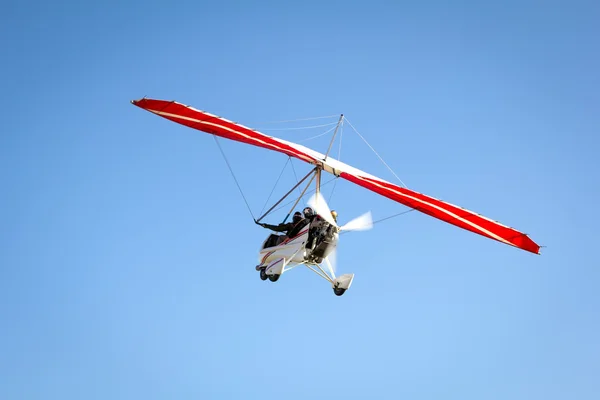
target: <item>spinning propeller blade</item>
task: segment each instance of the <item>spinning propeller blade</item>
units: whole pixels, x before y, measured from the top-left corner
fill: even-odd
[[[320,193],[316,193],[308,200],[308,205],[321,217],[341,231],[362,231],[371,229],[373,226],[372,216],[370,211],[350,221],[342,226],[338,226],[333,217],[326,201]],[[335,249],[325,258],[325,263],[330,269],[331,274],[335,278],[336,267],[337,263],[337,249]]]
[[[340,227],[334,220],[329,207],[324,197],[320,193],[316,193],[308,200],[308,205],[313,208],[315,212],[329,223],[341,230],[346,231],[359,231],[372,229],[373,225],[372,217],[370,211],[352,220]]]
[[[318,215],[324,219],[329,223],[334,226],[338,227],[331,213],[330,209],[321,193],[317,192],[309,199],[308,204]]]
[[[335,276],[337,261],[337,249],[335,249],[327,256],[326,260],[328,264],[328,265],[331,269],[332,275]]]
[[[373,225],[372,216],[369,210],[368,212],[350,221],[344,225],[340,227],[340,230],[347,231],[362,231],[372,229]]]

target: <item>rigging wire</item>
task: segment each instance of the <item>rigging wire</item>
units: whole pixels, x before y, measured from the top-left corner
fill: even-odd
[[[379,223],[392,218],[406,214],[417,210],[413,208],[410,209],[387,217],[384,217],[384,218],[374,221],[373,220],[373,224]]]
[[[308,191],[306,191],[302,192],[298,186],[298,188],[299,194],[303,202],[304,201],[305,203],[305,196],[309,193],[311,193],[315,191],[315,189]],[[297,182],[299,181],[298,178],[297,174],[295,170],[293,162],[290,162],[296,181]],[[292,203],[292,201],[290,201],[274,211],[276,211],[283,207],[288,205]],[[324,186],[323,184],[320,186]]]
[[[383,218],[372,222],[373,225],[395,217],[403,215],[417,210],[412,208],[411,209]],[[341,235],[352,232],[355,232],[353,231],[343,231],[339,233]]]
[[[293,162],[294,161],[290,161],[290,165],[291,164],[295,179],[296,179],[296,184],[299,180],[293,164]],[[299,193],[301,196],[302,192],[298,186],[298,188]],[[288,156],[290,159],[291,160],[291,158],[292,157]]]
[[[358,135],[377,156],[381,161],[396,178],[406,189],[408,187],[404,183],[389,166],[375,150],[366,140],[356,129],[346,117],[345,119],[352,128]]]
[[[337,176],[334,180],[334,186],[333,186],[331,191],[329,195],[329,199],[326,201],[329,203],[331,203],[331,199],[335,190],[337,184],[338,178]]]
[[[237,180],[229,162],[224,152],[223,151],[216,135],[213,135],[213,136],[226,163],[238,188],[249,211],[253,219],[254,220],[256,220],[254,216],[247,200]]]
[[[222,148],[216,135],[212,135],[224,159],[249,212],[255,221],[255,217],[231,166]],[[407,187],[383,159],[350,122],[347,118],[343,117],[358,135],[376,155],[381,161],[404,187]],[[294,175],[297,182],[298,179],[291,157],[288,158],[263,208],[264,209],[275,189],[288,163],[292,165]],[[381,219],[373,221],[373,225],[381,222],[416,210],[412,208],[410,209]],[[337,125],[339,123],[332,123],[308,127],[281,129],[279,130],[306,129],[325,126]],[[322,184],[321,187],[325,186],[334,181],[334,186],[330,194],[330,201],[336,186],[338,177],[335,177],[330,180]],[[302,119],[270,122],[270,123],[289,122],[332,117],[337,115],[332,116],[308,118]],[[303,140],[303,142],[323,136],[335,129],[335,126],[323,133],[319,135]],[[343,130],[343,120],[340,128],[342,128],[338,151],[338,160],[341,155],[341,150]],[[273,210],[273,212],[277,211],[287,206],[296,200],[292,200]],[[316,191],[316,188],[305,193],[308,194]],[[339,234],[344,234],[352,231],[344,231]]]
[[[290,162],[291,158],[289,155],[288,158],[279,176],[276,181],[274,186],[269,195],[260,213],[262,215],[264,210],[266,207],[278,183],[286,168],[288,163]]]
[[[283,204],[277,208],[271,211],[272,213],[277,211],[291,204],[297,200],[292,200],[288,202],[284,204]],[[332,178],[332,179],[326,182],[321,184],[321,188],[332,182],[336,180],[338,178]],[[305,195],[312,193],[316,191],[316,189],[310,189],[312,190],[307,190],[305,193]]]
[[[334,123],[330,123],[317,125],[309,126],[298,127],[286,128],[265,128],[259,129],[257,130],[268,131],[266,130],[275,131],[283,131],[296,130],[309,129],[323,127],[335,125],[337,124],[335,121]]]
[[[334,130],[335,128],[335,126],[333,126],[333,127],[329,129],[323,133],[309,138],[298,141],[300,143],[302,143],[316,138],[321,137]]]
[[[356,129],[344,115],[340,128],[340,137],[338,151],[338,161],[341,161],[341,153],[343,133],[343,120],[347,121],[352,128],[358,135],[371,149],[383,163],[402,184],[403,186],[407,187],[402,181],[389,166],[385,162],[382,158],[366,140]],[[380,220],[373,221],[373,225],[395,217],[400,216],[416,210],[412,207],[411,209],[394,214],[390,216],[379,219]],[[333,195],[338,181],[338,177],[337,177],[327,182],[327,183],[334,181],[334,185],[329,196],[328,203],[331,203],[331,199]],[[335,128],[332,128],[324,133],[327,133]],[[345,231],[340,234],[346,233]]]
[[[329,116],[314,117],[302,118],[290,120],[284,120],[274,121],[262,122],[265,124],[270,124],[283,123],[294,122],[312,120],[323,119],[336,117],[339,115],[327,115]]]

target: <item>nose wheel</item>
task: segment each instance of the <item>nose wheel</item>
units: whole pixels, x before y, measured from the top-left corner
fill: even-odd
[[[268,275],[266,272],[266,268],[264,267],[263,267],[259,269],[260,275],[260,279],[264,281],[268,279],[269,280],[272,282],[277,282],[281,275],[276,274],[272,275]]]
[[[269,276],[266,273],[265,268],[261,268],[260,271],[260,279],[264,281],[268,279]]]

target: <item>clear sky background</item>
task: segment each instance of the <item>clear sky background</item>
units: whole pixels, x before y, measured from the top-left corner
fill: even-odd
[[[235,2],[165,1],[46,2],[23,1],[4,4],[0,16],[1,70],[0,174],[0,399],[283,399],[600,399],[600,316],[598,243],[600,88],[600,6],[594,1]],[[290,140],[302,141],[327,129],[266,131],[292,125],[266,122],[343,113],[411,189],[463,206],[523,231],[544,247],[539,257],[413,212],[375,225],[374,230],[341,236],[337,272],[357,274],[351,290],[336,298],[327,282],[305,269],[292,270],[275,283],[261,281],[256,271],[257,251],[268,232],[254,224],[213,138],[148,113],[128,103],[143,96],[179,101]],[[287,160],[285,156],[221,139],[221,143],[254,213],[259,214]],[[342,180],[323,188],[343,223],[369,209],[376,220],[407,209]],[[342,135],[341,160],[393,182],[395,178],[347,124]],[[288,164],[272,200],[295,182]],[[301,143],[325,151],[327,137]],[[309,167],[293,161],[298,176]],[[335,122],[336,117],[296,125]]]

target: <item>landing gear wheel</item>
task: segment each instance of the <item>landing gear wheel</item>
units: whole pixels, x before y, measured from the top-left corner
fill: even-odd
[[[271,282],[275,282],[279,279],[280,275],[268,275],[268,277]]]
[[[261,280],[265,281],[268,277],[268,275],[266,273],[265,268],[261,268],[260,271],[260,276]]]
[[[345,293],[346,289],[335,287],[334,289],[333,287],[334,294],[337,296],[341,296]]]

